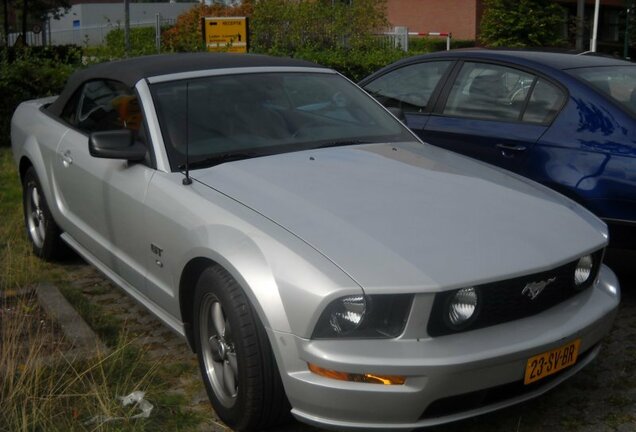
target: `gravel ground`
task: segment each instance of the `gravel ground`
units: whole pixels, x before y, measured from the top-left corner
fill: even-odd
[[[464,421],[429,429],[433,432],[486,432],[577,431],[592,432],[617,431],[621,432],[636,431],[636,274],[634,254],[613,251],[609,254],[609,265],[619,273],[623,292],[623,300],[614,329],[604,343],[598,358],[577,375],[542,397],[510,408]],[[151,315],[104,279],[93,269],[86,265],[72,266],[71,271],[77,272],[77,278],[73,284],[76,289],[81,290],[90,301],[101,306],[105,311],[123,320],[130,335],[136,336],[136,341],[153,359],[191,365],[188,372],[177,377],[171,385],[172,391],[187,395],[191,401],[191,408],[203,414],[207,418],[200,431],[226,431],[215,416],[209,405],[196,368],[196,359],[184,342],[164,327]],[[293,423],[278,430],[282,432],[318,432],[318,429],[298,423]]]

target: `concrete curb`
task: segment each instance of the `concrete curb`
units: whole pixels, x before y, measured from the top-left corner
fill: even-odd
[[[74,348],[67,352],[63,353],[64,358],[69,361],[91,358],[98,354],[108,354],[109,350],[90,327],[82,318],[55,286],[49,283],[42,283],[37,285],[35,289],[38,301],[41,306],[50,318],[58,323],[63,332],[66,339],[72,344]]]

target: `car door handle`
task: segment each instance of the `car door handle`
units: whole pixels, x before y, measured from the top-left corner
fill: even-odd
[[[496,144],[496,147],[502,150],[502,152],[512,151],[516,152],[520,152],[524,151],[528,148],[527,147],[522,145],[511,145],[499,143],[500,144]]]
[[[68,168],[73,162],[73,160],[71,156],[71,152],[68,150],[64,152],[62,156],[62,162],[65,168]]]

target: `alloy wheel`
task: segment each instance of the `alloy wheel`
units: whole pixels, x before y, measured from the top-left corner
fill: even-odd
[[[238,393],[238,368],[236,350],[232,338],[230,326],[222,306],[216,297],[212,295],[207,295],[199,311],[200,315],[199,321],[202,352],[206,372],[215,394],[221,403],[229,408],[235,404]]]
[[[41,196],[40,192],[35,184],[29,184],[28,189],[27,210],[27,223],[30,236],[35,246],[41,248],[44,243],[46,235],[46,224],[45,215],[41,205]]]

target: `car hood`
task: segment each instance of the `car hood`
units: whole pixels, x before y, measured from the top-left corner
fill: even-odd
[[[572,260],[583,253],[602,247],[607,241],[606,227],[601,221],[573,202],[537,184],[480,162],[424,144],[414,143],[371,144],[310,150],[231,162],[191,173],[194,179],[240,202],[289,231],[317,250],[347,273],[368,292],[431,292],[518,276],[548,269]]]

